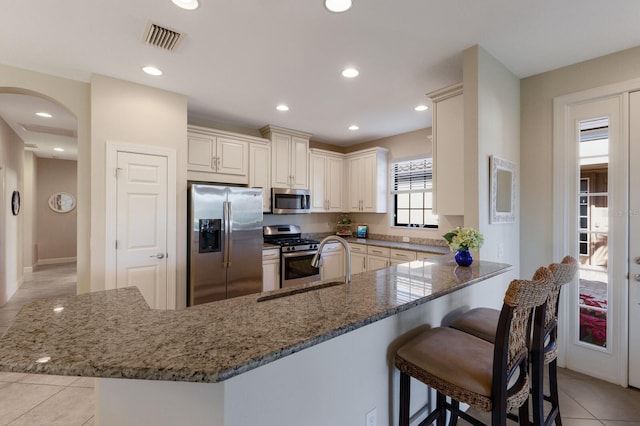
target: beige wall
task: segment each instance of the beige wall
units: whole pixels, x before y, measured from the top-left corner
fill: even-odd
[[[37,158],[33,152],[29,151],[24,151],[23,181],[24,191],[24,198],[23,237],[23,264],[25,272],[31,272],[37,261],[36,246],[36,202]]]
[[[16,190],[20,192],[21,197],[24,193],[22,177],[23,173],[23,142],[0,117],[0,210],[0,223],[1,227],[0,232],[0,307],[15,293],[23,279],[23,266],[21,254],[23,250],[22,231],[24,214],[22,208],[17,217],[12,214],[11,202],[12,194]]]
[[[183,306],[186,302],[186,207],[187,179],[186,175],[187,123],[187,98],[181,95],[99,75],[93,75],[91,79],[91,143],[92,148],[91,167],[93,179],[91,185],[92,238],[91,291],[104,290],[106,275],[115,271],[105,271],[105,202],[106,178],[115,175],[105,170],[106,142],[110,141],[174,149],[177,154],[176,208],[177,226],[177,306]]]
[[[91,228],[90,215],[90,188],[91,180],[90,157],[90,116],[89,87],[87,83],[60,78],[49,75],[12,67],[0,65],[0,92],[23,93],[44,97],[67,108],[77,118],[78,162],[78,241],[77,253],[78,281],[77,289],[80,293],[90,291],[90,232]]]
[[[509,275],[513,278],[519,277],[520,253],[518,193],[520,188],[516,180],[516,223],[490,224],[490,174],[489,159],[491,154],[518,164],[520,155],[520,80],[492,56],[479,46],[475,46],[466,50],[463,55],[464,113],[464,124],[465,208],[464,225],[479,229],[484,236],[485,242],[480,252],[481,259],[511,264],[513,268]]]
[[[72,260],[76,258],[77,248],[77,208],[67,213],[56,213],[48,207],[49,196],[59,192],[65,192],[72,195],[77,199],[77,161],[37,158],[36,185],[36,239],[38,263],[44,264],[48,261],[55,261]]]
[[[552,173],[553,101],[555,97],[619,82],[640,78],[640,46],[623,51],[527,78],[521,81],[521,228],[521,263],[523,276],[531,275],[537,266],[551,263],[560,259],[553,259],[552,234],[553,215],[552,208]]]

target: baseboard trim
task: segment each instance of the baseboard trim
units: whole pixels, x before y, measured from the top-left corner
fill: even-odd
[[[27,266],[29,267],[24,267],[23,269],[23,273],[32,273],[34,271],[34,267],[32,266]]]
[[[77,257],[70,257],[66,258],[59,258],[43,259],[39,259],[36,264],[36,266],[46,265],[59,264],[69,263],[73,263],[77,261]]]

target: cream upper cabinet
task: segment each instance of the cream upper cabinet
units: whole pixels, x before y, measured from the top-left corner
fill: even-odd
[[[458,166],[464,157],[464,150],[463,111],[464,107],[463,88],[462,83],[427,94],[433,101],[432,119],[433,167],[434,214],[443,215],[464,215],[464,197],[459,196],[464,192],[464,173],[461,173]]]
[[[278,188],[309,189],[308,176],[308,155],[310,134],[288,129],[281,128],[273,126],[265,126],[259,130],[263,136],[271,140],[271,187]]]
[[[346,159],[346,174],[348,181],[347,210],[351,212],[363,212],[386,213],[387,209],[387,193],[388,177],[387,149],[379,147],[347,154]]]
[[[253,141],[260,141],[265,144],[269,141],[260,138],[196,126],[188,126],[188,142],[187,165],[188,179],[201,181],[242,184],[249,184],[249,144]]]
[[[309,157],[309,178],[311,197],[311,212],[341,212],[343,209],[343,184],[344,164],[343,155],[321,150],[311,149]]]
[[[271,155],[271,149],[269,144],[251,143],[249,151],[249,186],[253,188],[263,188],[263,212],[269,212],[271,209],[271,188],[270,177]]]

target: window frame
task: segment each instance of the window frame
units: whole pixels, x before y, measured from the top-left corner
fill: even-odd
[[[421,156],[413,158],[395,160],[390,162],[390,194],[392,197],[392,210],[391,226],[406,229],[416,229],[437,230],[439,227],[438,216],[433,213],[433,158],[429,156]],[[422,207],[412,209],[410,204],[408,209],[401,208],[400,210],[408,210],[410,220],[411,212],[418,210],[422,212],[423,222],[426,222],[425,217],[425,212],[430,212],[432,217],[436,217],[436,223],[428,223],[418,224],[406,223],[399,223],[398,218],[399,207],[398,206],[398,196],[401,194],[409,194],[410,199],[412,193],[431,194],[431,208],[425,208],[425,199],[423,196]],[[417,180],[417,185],[424,188],[412,188],[413,181],[407,182],[405,177],[405,186],[398,182],[396,168],[403,163],[410,165],[410,163],[425,163],[424,180]],[[409,188],[398,189],[399,183],[402,188],[402,185]]]

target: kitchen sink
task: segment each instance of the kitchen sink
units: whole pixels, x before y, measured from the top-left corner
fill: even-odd
[[[259,297],[256,302],[260,302],[287,297],[293,295],[322,289],[339,285],[345,284],[345,281],[334,281],[330,282],[327,282],[309,285],[304,287],[296,287],[263,296]]]

